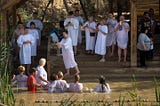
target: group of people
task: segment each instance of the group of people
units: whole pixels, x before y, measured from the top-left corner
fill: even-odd
[[[120,16],[120,22],[117,22],[112,12],[109,12],[108,14],[108,18],[107,20],[103,19],[101,19],[99,23],[96,23],[94,20],[93,16],[89,16],[87,21],[84,24],[83,19],[79,14],[79,11],[77,10],[76,9],[75,14],[71,11],[66,19],[65,18],[64,25],[65,29],[69,30],[68,31],[68,34],[72,41],[72,45],[74,49],[74,53],[76,56],[77,52],[77,45],[82,43],[82,37],[81,33],[82,27],[85,31],[85,35],[86,51],[88,54],[94,54],[94,53],[102,56],[101,60],[98,61],[103,62],[105,62],[105,57],[106,53],[110,55],[108,56],[112,56],[114,55],[114,51],[115,45],[117,42],[118,48],[118,60],[120,63],[122,55],[121,54],[122,50],[124,50],[124,57],[123,61],[126,62],[127,54],[128,35],[128,32],[130,28],[129,25],[125,20],[124,15]]]
[[[20,62],[20,64],[26,67],[26,72],[29,76],[30,65],[35,62],[35,58],[37,55],[37,46],[40,45],[41,37],[41,32],[43,28],[43,25],[41,21],[37,18],[38,14],[39,13],[35,12],[33,14],[33,19],[29,20],[26,26],[27,27],[24,27],[22,22],[18,22],[17,28],[14,32],[13,35],[12,40],[14,51],[14,61],[15,63],[18,59]]]
[[[64,77],[63,73],[60,70],[57,74],[53,73],[50,77],[50,81],[47,80],[47,74],[44,68],[44,66],[46,61],[44,58],[40,59],[39,64],[37,67],[38,68],[33,68],[30,70],[30,74],[29,76],[25,75],[25,67],[23,66],[18,66],[19,74],[13,77],[12,82],[13,85],[17,85],[18,88],[26,88],[29,90],[27,91],[36,92],[38,90],[37,88],[41,89],[46,90],[50,93],[56,93],[71,92],[75,92],[80,93],[84,91],[83,84],[81,83],[79,83],[80,77],[77,73],[77,75],[75,75],[74,82],[70,83],[67,83],[66,80],[63,79]],[[103,92],[107,93],[111,92],[111,90],[109,85],[106,81],[104,76],[100,76],[99,81],[99,83],[97,87],[95,87],[94,92]]]

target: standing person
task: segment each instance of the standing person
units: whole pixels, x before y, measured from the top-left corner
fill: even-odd
[[[114,51],[115,45],[116,35],[114,31],[114,29],[117,23],[115,20],[112,12],[109,12],[107,21],[108,31],[107,42],[106,46],[107,44],[108,52],[109,56],[113,56],[114,55]]]
[[[38,12],[33,12],[33,19],[29,20],[27,24],[27,27],[30,27],[30,23],[33,22],[35,23],[35,28],[38,30],[39,34],[39,40],[38,45],[40,45],[41,37],[41,33],[43,29],[43,24],[39,18],[38,17]]]
[[[77,50],[78,38],[79,24],[78,20],[74,17],[73,12],[72,10],[70,13],[69,11],[69,16],[65,19],[64,24],[65,28],[68,30],[68,34],[72,41],[72,45],[74,50],[74,54],[77,55]]]
[[[142,27],[141,32],[138,38],[137,48],[139,52],[140,56],[139,54],[140,58],[140,67],[146,67],[146,63],[145,63],[147,51],[149,51],[151,46],[151,41],[149,37],[147,36],[148,30],[147,28],[143,28]]]
[[[16,29],[13,34],[12,39],[12,43],[14,51],[14,61],[16,61],[18,57],[19,53],[19,47],[17,43],[17,41],[18,37],[24,33],[24,27],[22,22],[18,22],[17,28]]]
[[[29,34],[31,34],[33,36],[34,40],[34,45],[31,46],[31,51],[32,61],[34,64],[34,59],[37,55],[37,47],[39,39],[39,34],[37,30],[35,28],[35,24],[36,23],[32,22],[30,24]]]
[[[93,16],[90,16],[88,19],[87,23],[86,21],[85,24],[84,23],[83,27],[85,30],[86,47],[86,50],[87,54],[91,54],[89,53],[93,54],[94,53],[95,45],[96,31],[96,23],[93,19]]]
[[[142,30],[140,29],[147,28],[148,32],[147,35],[151,40],[153,43],[153,38],[152,25],[152,21],[150,17],[148,12],[144,12],[144,17],[140,20],[139,27],[139,32],[142,33],[140,31]],[[147,60],[152,60],[153,58],[153,50],[149,50],[148,52],[147,50],[147,55],[146,56]]]
[[[19,74],[15,76],[12,80],[12,82],[15,82],[16,80],[17,84],[18,89],[19,88],[23,88],[27,87],[27,78],[29,77],[24,74],[25,70],[25,67],[23,66],[19,66],[18,68]]]
[[[20,35],[18,39],[17,38],[17,43],[20,49],[19,53],[20,63],[22,65],[26,67],[26,71],[28,72],[26,72],[29,76],[29,72],[31,63],[31,46],[34,45],[34,39],[32,35],[28,33],[28,28],[25,28],[24,33],[25,34]]]
[[[118,49],[118,60],[120,63],[121,59],[121,53],[123,49],[124,51],[124,62],[126,62],[127,55],[127,51],[128,37],[128,32],[130,28],[128,23],[123,20],[125,20],[124,16],[121,15],[120,18],[120,22],[118,23],[117,24],[115,28],[115,31],[117,35],[117,39]]]
[[[100,76],[99,80],[99,84],[94,90],[94,92],[101,92],[110,93],[111,91],[110,87],[108,83],[106,83],[106,80],[104,76]]]
[[[47,72],[46,72],[44,67],[46,63],[46,59],[45,58],[41,58],[39,61],[39,66],[38,64],[37,69],[38,73],[36,77],[37,83],[42,85],[43,88],[47,88],[46,87],[49,82],[47,79]]]
[[[79,10],[75,10],[75,18],[79,21],[79,25],[78,38],[78,42],[81,46],[82,41],[82,37],[81,26],[82,26],[84,22],[82,17],[80,15],[80,11]]]
[[[95,53],[100,55],[103,57],[98,61],[101,62],[105,62],[106,47],[106,41],[108,32],[108,28],[105,24],[105,20],[103,18],[100,22],[100,26],[99,24],[97,31],[98,29],[98,34],[95,47]]]
[[[36,68],[32,68],[30,72],[30,76],[28,77],[27,82],[28,91],[36,92],[37,91],[37,87],[40,87],[41,85],[37,83],[35,78],[37,74],[37,69]]]
[[[63,37],[65,37],[61,40],[62,41],[56,44],[56,45],[60,47],[61,49],[62,47],[62,52],[64,64],[66,69],[66,74],[64,75],[69,75],[70,73],[70,68],[74,68],[76,72],[76,74],[79,74],[80,72],[78,68],[77,63],[75,61],[73,50],[72,45],[72,41],[70,37],[69,36],[67,31],[63,31]]]
[[[71,92],[79,92],[79,93],[83,91],[83,84],[81,83],[79,83],[80,77],[79,75],[75,75],[75,81],[72,83],[70,83],[68,91]]]

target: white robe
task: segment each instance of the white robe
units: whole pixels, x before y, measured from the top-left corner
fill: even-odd
[[[110,87],[108,83],[107,82],[105,87],[105,85],[103,85],[104,89],[102,91],[102,84],[99,84],[94,90],[94,92],[101,92],[110,93],[111,91]],[[106,88],[106,86],[107,86],[107,87]]]
[[[39,39],[39,34],[37,30],[35,29],[29,29],[29,32],[28,33],[32,35],[34,39],[34,45],[32,45],[31,50],[31,56],[37,56],[37,48],[38,42],[37,42]]]
[[[66,81],[64,80],[58,79],[60,80],[56,80],[51,83],[48,87],[48,92],[53,93],[54,92],[61,93],[67,91],[69,86],[68,85]]]
[[[66,69],[72,68],[78,65],[77,64],[75,61],[73,50],[72,43],[72,41],[70,37],[69,37],[66,39],[63,38],[61,41],[62,44],[63,42],[64,46],[61,46],[62,50],[63,59],[64,63]]]
[[[105,35],[99,31],[98,30],[98,34],[95,47],[95,53],[101,55],[105,55],[106,53],[106,43],[107,35]],[[101,26],[103,25],[99,25],[98,28],[103,31],[103,32],[108,33],[108,27],[105,25]]]
[[[30,23],[33,22],[35,23],[36,28],[38,28],[39,38],[39,39],[38,45],[40,45],[41,37],[41,32],[43,29],[43,23],[38,19],[32,19],[28,21],[27,26],[28,27],[30,27]]]
[[[37,66],[38,74],[37,72],[36,80],[38,84],[42,84],[43,86],[47,85],[47,83],[41,80],[39,77],[41,77],[46,80],[47,80],[47,73],[44,68],[43,66]]]
[[[114,31],[115,27],[117,23],[114,19],[110,18],[107,20],[108,30],[107,41],[105,42],[107,42],[106,46],[111,46],[111,45],[116,43],[116,35]]]
[[[68,31],[69,38],[70,36],[72,40],[72,46],[77,46],[78,42],[78,35],[79,27],[79,23],[77,19],[75,18],[66,18],[65,22],[64,20],[64,25],[65,27]],[[66,27],[66,26],[70,21],[73,25],[74,26],[70,26]]]
[[[80,16],[76,16],[78,17],[74,17],[79,21],[79,26],[78,37],[78,41],[81,45],[82,41],[82,36],[81,25],[83,25],[83,18]]]
[[[70,83],[68,91],[73,92],[82,92],[83,88],[83,84],[81,83]]]
[[[17,40],[18,45],[20,48],[19,55],[20,59],[20,63],[23,64],[31,64],[31,46],[34,45],[34,39],[32,35],[31,34],[28,34],[24,35],[20,35],[18,39]],[[26,41],[30,41],[31,43],[26,44],[22,44]]]
[[[17,87],[19,88],[23,88],[27,87],[27,80],[28,76],[24,75],[18,75],[14,78],[16,79],[12,79],[17,81]]]
[[[95,31],[90,29],[86,27],[85,29],[85,33],[86,45],[86,50],[94,50],[95,46],[95,38],[97,37],[93,36],[90,36],[90,32],[95,33]],[[91,23],[90,23],[87,21],[83,26],[83,27],[88,26],[92,28],[96,29],[96,23],[94,21]]]
[[[123,23],[122,28],[117,30],[116,35],[117,35],[117,43],[119,48],[120,47],[121,49],[126,49],[127,48],[127,44],[128,44],[128,31],[129,31],[129,24],[125,22]],[[116,28],[119,25],[119,23],[116,25]],[[125,28],[125,27],[128,27],[128,29]],[[124,26],[126,26],[124,27]]]

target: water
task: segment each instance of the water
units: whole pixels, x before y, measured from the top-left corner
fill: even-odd
[[[63,101],[71,97],[71,100],[75,101],[78,103],[83,102],[88,102],[92,101],[96,102],[107,101],[116,102],[119,98],[121,93],[122,96],[126,96],[126,101],[131,101],[131,96],[127,93],[132,90],[132,84],[130,81],[126,81],[120,82],[114,81],[116,82],[109,82],[112,92],[109,94],[102,93],[98,93],[90,92],[92,89],[96,87],[97,83],[84,83],[84,93],[47,93],[47,91],[40,90],[36,93],[31,93],[26,91],[26,89],[19,89],[18,91],[14,89],[16,100],[16,106],[17,106],[20,104],[25,104],[20,106],[56,106],[61,103],[59,102],[62,101]],[[137,81],[137,94],[141,97],[143,101],[149,101],[154,102],[155,100],[154,88],[153,83],[152,81]]]

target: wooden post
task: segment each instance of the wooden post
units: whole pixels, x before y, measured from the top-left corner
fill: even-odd
[[[130,0],[131,6],[131,62],[130,63],[131,67],[136,67],[137,65],[137,50],[136,46],[137,42],[137,17],[136,4],[136,0]]]
[[[6,36],[7,32],[6,34],[7,29],[6,18],[6,11],[1,11],[0,14],[0,19],[1,19],[0,23],[1,21],[0,26],[0,44],[7,42],[6,41]]]
[[[50,49],[51,37],[49,35],[48,39],[47,52],[47,70],[49,78],[48,78],[50,81],[51,69],[51,64],[50,53]]]

